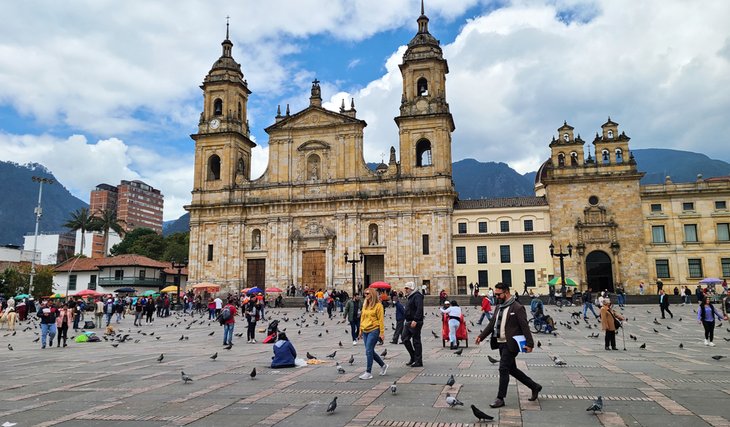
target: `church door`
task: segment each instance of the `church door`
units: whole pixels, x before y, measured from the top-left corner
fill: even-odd
[[[301,273],[302,277],[302,284],[309,287],[311,289],[325,289],[326,285],[325,268],[326,264],[325,259],[325,251],[319,250],[313,251],[302,251],[302,269]]]
[[[258,287],[264,290],[266,286],[265,281],[265,259],[248,259],[247,262],[247,287]]]
[[[375,282],[384,281],[384,255],[367,255],[365,258],[365,287],[366,287]]]
[[[589,287],[595,292],[606,290],[613,293],[614,289],[612,270],[612,265],[610,257],[604,251],[592,251],[586,258],[586,262],[587,282]]]

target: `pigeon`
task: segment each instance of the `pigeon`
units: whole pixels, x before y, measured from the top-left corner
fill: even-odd
[[[343,347],[343,345],[341,341],[339,341],[339,347]]]
[[[455,396],[451,396],[448,392],[446,395],[446,403],[452,408],[456,406],[464,406],[463,402],[459,401]]]
[[[218,352],[215,352],[214,354],[210,356],[210,360],[211,359],[215,361],[216,360],[218,356]]]
[[[683,349],[684,345],[683,347],[683,343],[680,343],[679,346],[680,349]]]
[[[638,348],[645,349],[646,347],[646,343],[644,343]]]
[[[337,351],[335,351],[325,357],[332,359],[336,356]]]
[[[721,359],[727,357],[723,355],[716,355],[711,357],[713,358],[713,359],[718,361],[721,360]]]
[[[184,384],[186,384],[193,381],[194,380],[183,372],[185,371],[181,371],[181,375],[182,379],[184,382]]]
[[[179,341],[183,341],[185,337],[183,336],[185,335],[181,335],[181,338],[180,336]]]
[[[602,412],[603,404],[602,397],[598,396],[591,406],[586,409],[586,411],[591,411],[595,414],[596,410]]]
[[[461,356],[463,352],[463,348],[461,348],[455,352],[453,353],[459,356]]]
[[[112,345],[112,347],[117,348],[119,344],[118,343],[114,343],[110,345]]]
[[[351,356],[348,361],[348,362],[351,366],[354,362],[354,355],[351,355]]]
[[[164,358],[164,354],[160,354],[160,355],[157,359],[157,360],[160,364],[162,362]]]
[[[213,336],[215,332],[216,331],[213,331],[209,333],[208,336]]]
[[[656,325],[661,325],[660,321],[659,323],[658,321],[656,317],[655,316],[653,323]]]
[[[478,409],[476,406],[472,404],[471,407],[472,411],[474,415],[480,422],[483,421],[489,421],[493,420],[494,417],[491,416]]]
[[[313,355],[308,352],[306,354],[307,359],[316,359],[316,356]]]
[[[539,339],[537,342],[537,347],[540,348],[541,348],[542,345]]]
[[[40,337],[37,337],[37,338],[32,341],[34,342],[38,342],[40,339]]]
[[[436,334],[436,332],[432,330],[431,332],[434,337],[434,338],[438,338],[438,334]]]
[[[555,365],[559,366],[563,366],[567,365],[566,362],[562,361],[558,356],[553,356],[553,360]]]
[[[449,387],[453,387],[453,386],[455,383],[455,379],[453,375],[454,374],[451,374],[448,379],[446,383]]]
[[[630,339],[634,340],[635,342],[637,339],[637,337],[631,334],[630,335]]]
[[[668,325],[665,327],[669,330],[672,330],[672,327]]]
[[[382,357],[385,357],[387,354],[387,349],[388,348],[384,349],[382,353],[380,353],[381,358]]]
[[[654,333],[659,333],[659,331],[653,328]]]
[[[495,364],[499,362],[499,360],[495,359],[489,355],[487,357],[488,361],[492,363],[493,364]]]
[[[8,350],[13,351],[14,351],[14,350],[11,344],[8,344],[7,346]]]
[[[334,412],[337,406],[337,397],[335,396],[328,406],[326,412],[331,414],[332,413]]]
[[[345,369],[341,366],[339,362],[336,362],[336,367],[338,374],[342,374],[346,373]]]
[[[250,378],[253,379],[256,377],[257,373],[256,368],[254,367],[251,372],[250,374]]]
[[[396,387],[397,380],[395,380],[390,386],[390,390],[392,395],[395,395],[397,392],[397,385]]]

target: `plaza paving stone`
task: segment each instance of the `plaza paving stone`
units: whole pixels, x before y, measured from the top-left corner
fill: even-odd
[[[527,401],[531,391],[511,380],[505,407],[495,411],[487,406],[496,396],[498,368],[486,358],[499,356],[486,345],[476,346],[478,309],[465,306],[471,344],[458,357],[430,333],[441,333],[441,323],[435,307],[429,307],[423,332],[425,368],[405,367],[409,355],[401,345],[386,344],[375,349],[379,353],[387,348],[388,375],[381,377],[376,364],[372,381],[358,380],[365,364],[364,346],[351,344],[348,326],[338,317],[328,320],[325,314],[304,313],[302,308],[270,309],[267,317],[291,320],[280,322],[302,358],[307,351],[318,356],[323,363],[295,369],[269,369],[272,347],[261,343],[268,322],[258,323],[257,344],[247,344],[244,338],[235,337],[232,350],[222,349],[222,327],[197,316],[157,318],[152,325],[134,327],[130,316],[114,327],[131,338],[114,349],[108,341],[78,344],[70,341],[68,348],[41,348],[34,340],[39,330],[29,323],[16,325],[16,335],[0,330],[0,361],[3,371],[0,393],[0,425],[6,421],[21,426],[303,426],[465,426],[469,425],[612,426],[730,426],[730,359],[712,360],[711,355],[728,355],[730,321],[716,328],[715,348],[702,345],[702,327],[695,321],[694,306],[672,306],[676,318],[653,321],[660,313],[655,305],[633,305],[622,310],[630,319],[626,326],[625,345],[620,334],[617,340],[619,351],[604,351],[603,333],[581,321],[570,329],[560,325],[557,335],[534,334],[543,347],[518,357],[518,365],[544,387],[537,402]],[[496,419],[477,425],[469,407],[473,403]],[[558,321],[567,322],[576,308],[545,308]],[[599,394],[604,398],[604,413],[594,414],[584,411]],[[446,392],[456,395],[466,406],[449,409],[445,403]],[[326,355],[334,351],[347,373],[339,375]],[[386,338],[392,337],[392,310],[386,310]],[[334,414],[324,413],[333,396],[338,396],[338,407]],[[557,368],[550,358],[558,354],[568,365]],[[245,336],[245,321],[238,319],[235,332]],[[452,373],[457,381],[453,389],[444,384]],[[396,379],[398,395],[391,395],[388,387]],[[183,385],[181,370],[195,380]],[[254,366],[259,374],[252,380],[248,375]],[[356,357],[353,366],[346,363],[351,354]],[[166,356],[161,364],[156,361],[161,352]],[[602,334],[597,338],[587,337],[594,332]],[[208,358],[217,350],[218,360]]]

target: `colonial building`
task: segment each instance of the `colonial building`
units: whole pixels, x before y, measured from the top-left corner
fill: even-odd
[[[525,288],[541,294],[548,294],[547,281],[554,275],[553,264],[549,252],[549,246],[551,242],[551,230],[549,210],[545,197],[515,197],[511,198],[468,200],[457,201],[453,217],[453,236],[456,288],[458,294],[472,293],[473,289],[468,287],[467,283],[477,285],[483,291],[499,282],[508,283],[521,292]]]
[[[411,40],[400,64],[403,86],[399,116],[395,117],[399,138],[390,151],[390,161],[371,172],[363,159],[363,131],[367,123],[357,117],[354,101],[334,112],[323,108],[319,82],[313,81],[309,106],[302,111],[278,113],[273,124],[265,129],[269,136],[269,164],[261,178],[250,179],[251,149],[256,146],[249,136],[246,102],[252,93],[238,63],[231,57],[232,43],[226,35],[221,54],[202,83],[204,103],[195,139],[195,168],[190,215],[190,281],[208,281],[233,289],[241,287],[298,284],[317,288],[365,286],[382,279],[397,286],[412,280],[432,291],[443,288],[455,293],[452,251],[452,214],[456,196],[452,180],[451,137],[455,125],[446,100],[446,75],[449,69],[438,41],[428,32],[429,19],[421,12],[416,35]],[[354,282],[346,256],[359,262]]]

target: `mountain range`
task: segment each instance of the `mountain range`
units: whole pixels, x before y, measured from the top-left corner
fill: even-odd
[[[32,175],[55,179],[51,173],[39,164],[22,165],[0,161],[0,207],[0,244],[22,245],[24,235],[33,233],[35,220],[34,211],[37,201],[39,184],[31,180]],[[453,177],[460,200],[533,195],[535,172],[520,174],[504,163],[482,162],[472,159],[465,159],[453,163]],[[669,149],[632,149],[640,171],[646,172],[641,184],[663,183],[666,176],[671,176],[673,182],[694,182],[699,173],[706,177],[730,175],[730,163],[710,158],[703,154]],[[72,211],[88,205],[68,192],[61,183],[43,186],[43,215],[39,230],[42,234],[66,231],[63,226]],[[165,222],[162,234],[189,231],[189,213],[177,219]],[[378,164],[368,164],[373,170]]]

